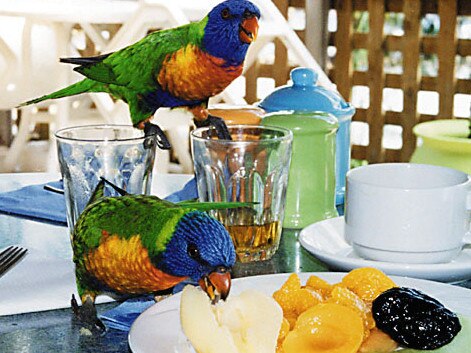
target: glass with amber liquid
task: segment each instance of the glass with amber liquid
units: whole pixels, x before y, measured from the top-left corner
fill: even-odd
[[[252,202],[253,205],[231,209],[212,211],[213,215],[224,224],[231,236],[235,247],[238,261],[243,262],[257,261],[270,259],[275,253],[279,245],[281,234],[291,153],[292,134],[289,130],[281,128],[246,125],[228,126],[233,140],[218,140],[212,128],[201,128],[193,131],[191,137],[192,151],[200,201],[220,202],[225,201]]]

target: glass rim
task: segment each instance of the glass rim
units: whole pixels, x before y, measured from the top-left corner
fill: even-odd
[[[257,129],[280,132],[284,134],[284,135],[271,138],[272,139],[258,140],[229,140],[209,139],[201,137],[196,135],[197,132],[206,131],[210,129],[216,129],[212,126],[202,127],[195,129],[190,133],[191,139],[201,142],[213,142],[224,145],[241,144],[248,144],[256,142],[259,143],[269,143],[285,141],[289,141],[293,139],[293,135],[292,131],[286,128],[276,126],[268,125],[255,125],[237,124],[235,125],[229,125],[227,126],[229,130],[233,128],[236,129]]]
[[[60,140],[71,141],[96,143],[99,142],[123,142],[136,141],[143,140],[149,137],[155,136],[155,132],[154,134],[145,135],[144,131],[137,128],[131,125],[119,124],[91,124],[87,125],[81,125],[71,126],[59,129],[54,134],[55,137]],[[134,137],[130,137],[114,139],[105,139],[91,138],[89,139],[65,136],[61,135],[68,131],[89,129],[91,128],[113,129],[120,128],[124,128],[130,130],[138,131],[142,132],[142,136]]]

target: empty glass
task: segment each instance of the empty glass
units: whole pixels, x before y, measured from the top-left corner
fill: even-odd
[[[151,186],[153,165],[155,156],[155,136],[145,136],[143,131],[127,125],[92,125],[72,127],[63,129],[56,132],[59,162],[64,185],[67,214],[67,223],[71,234],[76,221],[88,202],[96,186],[102,177],[129,193],[136,194],[149,194]],[[107,185],[105,191],[105,196],[118,196],[117,192]]]

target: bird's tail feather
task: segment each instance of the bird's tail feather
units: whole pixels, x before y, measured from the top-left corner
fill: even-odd
[[[31,104],[35,104],[49,99],[56,99],[79,94],[92,91],[95,84],[95,82],[91,80],[85,79],[54,92],[31,100],[24,102],[17,106],[17,108],[23,107]]]

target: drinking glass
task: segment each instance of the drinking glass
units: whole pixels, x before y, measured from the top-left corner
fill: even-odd
[[[90,125],[88,126],[78,126],[61,129],[55,133],[57,142],[59,163],[64,185],[68,227],[71,234],[76,221],[87,204],[98,183],[102,177],[129,193],[136,194],[149,194],[152,180],[152,172],[155,156],[155,135],[145,136],[143,131],[127,125]],[[105,185],[105,196],[119,196],[111,186]]]
[[[222,222],[229,231],[236,250],[237,258],[241,263],[269,259],[274,255],[279,245],[284,214],[286,191],[291,154],[292,132],[287,129],[268,126],[234,125],[228,127],[233,140],[218,140],[213,128],[205,127],[194,130],[191,134],[191,145],[199,197],[200,201],[221,202],[228,201],[253,202],[253,205],[238,208],[212,211],[212,215]]]

